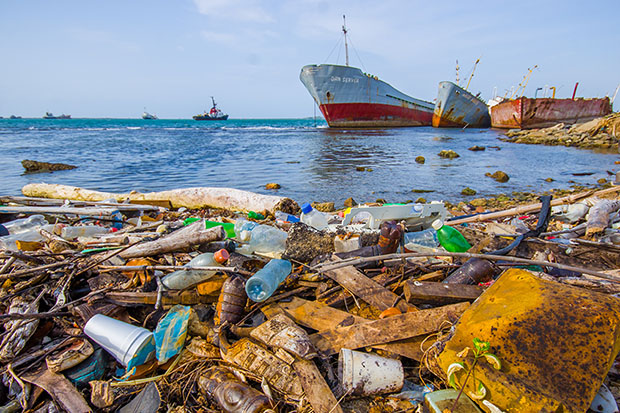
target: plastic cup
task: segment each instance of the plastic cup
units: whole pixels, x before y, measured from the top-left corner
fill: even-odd
[[[84,328],[84,333],[108,352],[121,364],[129,369],[140,365],[154,358],[155,354],[155,347],[153,335],[149,330],[129,324],[101,314],[95,314],[86,324]]]
[[[389,393],[398,391],[402,388],[404,381],[404,374],[402,363],[398,360],[383,357],[370,353],[354,351],[347,349],[341,349],[339,356],[338,367],[338,374],[342,388],[347,395],[364,396],[376,394]]]

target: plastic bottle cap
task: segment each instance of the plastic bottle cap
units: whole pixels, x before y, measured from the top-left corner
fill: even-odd
[[[309,213],[313,209],[310,203],[304,203],[301,208],[302,212],[302,213],[306,214]]]
[[[225,249],[221,249],[217,251],[216,251],[213,256],[214,260],[219,263],[222,264],[228,260],[230,256],[228,251]]]
[[[436,219],[438,220],[433,221],[432,226],[435,230],[439,230],[444,225],[443,223],[440,219]]]

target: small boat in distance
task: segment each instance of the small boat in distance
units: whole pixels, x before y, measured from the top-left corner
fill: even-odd
[[[46,112],[46,113],[43,117],[43,119],[71,119],[71,115],[67,115],[63,114],[58,116],[54,116],[51,112]]]
[[[22,117],[20,116],[14,115],[12,115],[8,118],[11,119],[22,119]]]
[[[434,108],[433,103],[414,98],[401,92],[385,82],[372,75],[364,73],[358,68],[349,66],[346,23],[342,27],[344,36],[345,52],[345,66],[329,64],[314,64],[304,66],[301,70],[300,79],[318,106],[330,127],[342,127],[346,128],[430,126]]]
[[[152,114],[149,113],[145,110],[142,115],[142,119],[149,120],[157,120],[158,118],[156,115]]]
[[[218,107],[217,109],[216,103],[213,96],[211,96],[212,101],[213,105],[209,112],[204,112],[203,114],[199,114],[192,117],[195,120],[228,120],[228,114],[223,113]]]

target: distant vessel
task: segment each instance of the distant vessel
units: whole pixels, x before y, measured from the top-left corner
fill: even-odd
[[[217,106],[213,96],[211,96],[213,106],[212,107],[209,112],[203,112],[205,113],[193,116],[193,120],[228,120],[228,114],[223,113]]]
[[[440,82],[437,99],[435,105],[432,121],[433,127],[462,127],[487,128],[491,126],[491,121],[487,104],[477,96],[475,96],[467,90],[474,74],[475,69],[480,60],[478,59],[475,64],[466,86],[463,88],[458,85],[458,60],[457,63],[457,84],[447,81]]]
[[[156,115],[148,113],[149,112],[144,111],[142,115],[142,119],[149,120],[157,120],[158,118]]]
[[[54,116],[51,112],[46,112],[46,113],[43,117],[43,119],[70,119],[71,117],[71,115],[67,115],[63,114],[58,116]]]
[[[310,65],[304,66],[301,70],[300,79],[316,102],[330,127],[390,127],[413,126],[427,126],[431,125],[434,107],[432,103],[414,98],[399,91],[375,76],[363,73],[359,68],[349,66],[346,24],[342,28],[344,34],[346,66],[328,64]]]
[[[22,119],[22,117],[20,116],[12,115],[8,118],[11,119]]]

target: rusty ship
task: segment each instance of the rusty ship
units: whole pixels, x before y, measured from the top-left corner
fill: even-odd
[[[488,107],[486,103],[478,97],[453,82],[445,81],[439,83],[439,87],[438,94],[433,113],[432,122],[432,127],[458,127],[487,128],[491,126],[491,120]]]
[[[315,101],[330,127],[386,127],[431,126],[434,104],[429,102],[414,98],[399,91],[387,83],[374,76],[364,73],[358,68],[349,66],[348,49],[346,38],[347,30],[343,24],[345,44],[346,65],[321,64],[304,66],[301,70],[300,79]]]

